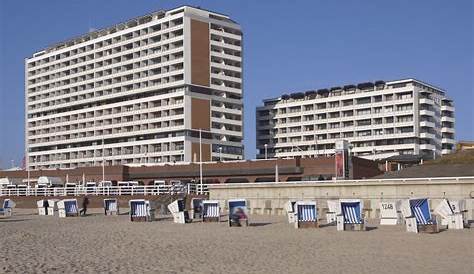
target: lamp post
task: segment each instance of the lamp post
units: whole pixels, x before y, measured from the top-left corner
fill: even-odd
[[[106,182],[105,181],[105,153],[104,144],[105,146],[104,142],[104,138],[102,135],[102,183]]]
[[[202,129],[199,129],[199,155],[200,173],[200,181],[201,193],[202,191],[203,182],[202,165]]]
[[[267,159],[267,152],[268,144],[264,144],[265,152],[265,159]]]

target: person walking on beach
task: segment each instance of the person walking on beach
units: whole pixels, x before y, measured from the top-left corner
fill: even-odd
[[[43,206],[45,210],[45,215],[49,215],[48,214],[49,201],[46,199],[44,199],[43,202]]]
[[[87,211],[87,207],[89,203],[89,200],[87,196],[86,195],[83,199],[82,204],[82,208],[80,212],[80,215],[81,213],[84,217],[85,216]]]

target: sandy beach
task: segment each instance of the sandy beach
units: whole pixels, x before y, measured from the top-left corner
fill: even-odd
[[[315,229],[296,229],[287,223],[284,216],[251,216],[252,226],[245,228],[228,228],[226,222],[206,224],[200,222],[184,225],[174,224],[170,219],[164,218],[148,223],[131,223],[126,215],[106,217],[98,213],[85,217],[60,219],[56,217],[37,216],[25,209],[9,219],[0,219],[0,272],[5,273],[192,273],[338,273],[346,272],[355,273],[472,273],[474,269],[473,261],[474,249],[474,231],[466,229],[462,231],[444,231],[438,234],[412,234],[405,232],[402,226],[377,226],[366,232],[337,232],[334,226]]]

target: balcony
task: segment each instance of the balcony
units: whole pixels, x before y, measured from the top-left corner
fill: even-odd
[[[446,116],[442,116],[441,118],[441,122],[450,122],[454,123],[455,122],[455,118]]]
[[[443,144],[445,143],[452,144],[456,144],[456,141],[454,139],[448,138],[442,138],[442,142]]]
[[[455,110],[456,109],[452,106],[442,105],[441,107],[441,111],[449,111],[454,112]]]
[[[441,130],[441,132],[446,133],[453,133],[454,135],[455,131],[454,128],[446,127],[442,127]]]

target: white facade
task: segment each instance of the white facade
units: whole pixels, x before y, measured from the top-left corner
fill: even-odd
[[[273,157],[314,157],[318,155],[333,154],[336,141],[342,139],[350,141],[352,155],[370,159],[381,159],[400,154],[411,154],[431,158],[453,152],[455,148],[454,129],[454,103],[446,97],[443,90],[414,79],[405,79],[391,82],[378,81],[374,83],[363,83],[356,86],[351,85],[284,95],[279,98],[264,101],[264,106],[258,107],[256,117],[258,158]]]
[[[25,141],[27,165],[31,168],[69,168],[99,165],[104,161],[106,165],[131,164],[146,164],[193,160],[192,143],[199,143],[199,134],[197,128],[192,126],[191,100],[196,97],[210,103],[210,111],[206,115],[210,125],[201,142],[212,149],[210,153],[212,159],[242,159],[243,151],[242,61],[241,52],[242,34],[239,25],[226,16],[186,6],[167,11],[159,11],[137,18],[63,42],[36,53],[25,61],[25,94],[26,102]],[[205,53],[201,59],[207,61],[209,85],[198,85],[191,75],[193,58],[201,58],[192,55],[194,48],[191,41],[193,22],[199,22],[206,36],[195,38],[208,47],[200,50]]]

